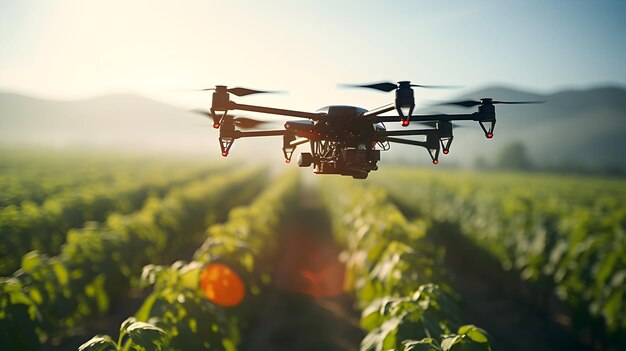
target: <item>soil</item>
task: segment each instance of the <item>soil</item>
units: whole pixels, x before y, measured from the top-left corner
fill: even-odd
[[[297,216],[278,234],[279,246],[271,288],[263,297],[251,326],[244,334],[240,350],[253,350],[257,351],[270,350],[332,350],[342,351],[357,350],[364,333],[359,326],[359,314],[353,309],[354,301],[352,296],[343,292],[344,266],[338,261],[339,249],[334,241],[327,217],[313,194],[309,192],[302,196],[302,204]]]

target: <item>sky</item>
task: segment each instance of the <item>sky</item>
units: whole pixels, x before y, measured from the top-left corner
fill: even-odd
[[[218,84],[289,91],[283,95],[245,97],[247,103],[277,104],[281,107],[312,110],[330,104],[351,104],[371,108],[391,102],[391,96],[371,91],[338,89],[336,84],[408,80],[420,84],[455,84],[466,88],[453,91],[418,91],[416,100],[437,100],[492,84],[506,85],[539,92],[610,85],[626,86],[626,0],[578,0],[374,1],[162,1],[0,0],[0,90],[53,99],[78,99],[113,93],[135,93],[189,108],[207,105],[211,98],[207,93],[186,91]]]

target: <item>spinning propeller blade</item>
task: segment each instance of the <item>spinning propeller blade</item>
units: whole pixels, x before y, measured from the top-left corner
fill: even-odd
[[[240,97],[254,94],[269,93],[276,93],[278,92],[271,91],[267,91],[257,90],[239,87],[235,87],[237,88],[231,88],[227,89],[228,92]]]
[[[480,101],[466,100],[465,101],[449,102],[437,104],[442,106],[447,105],[459,106],[466,107],[472,107],[480,105],[481,103]]]
[[[390,92],[398,88],[398,86],[396,83],[386,82],[382,82],[380,83],[366,84],[362,85],[356,84],[342,84],[338,85],[341,87],[350,88],[366,88],[378,90],[386,92]]]
[[[412,84],[409,86],[414,87],[416,87],[430,89],[456,89],[461,88],[461,86],[451,85],[424,85]]]
[[[232,119],[234,125],[238,126],[242,129],[251,129],[270,122],[265,121],[257,120],[252,118],[233,115],[231,114],[227,114],[226,117]],[[208,118],[212,119],[212,116],[210,112],[203,110],[193,110],[190,112],[198,113]]]
[[[368,84],[339,84],[338,87],[351,88],[365,88],[378,90],[386,92],[390,92],[394,90],[398,89],[400,83],[411,83],[407,81],[405,82],[400,82],[396,83],[388,82],[383,82]],[[424,88],[431,89],[443,89],[458,88],[458,86],[431,85],[408,84],[412,87]]]
[[[208,118],[212,118],[212,116],[210,112],[208,111],[196,109],[189,111],[191,112],[201,114]]]
[[[234,88],[226,88],[225,90],[229,93],[233,94],[240,97],[255,94],[260,94],[262,93],[269,94],[284,93],[281,91],[267,91],[251,89],[240,87],[236,87]],[[217,86],[216,88],[209,88],[196,90],[199,91],[204,91],[217,90]]]
[[[255,128],[261,125],[268,123],[267,121],[263,121],[250,118],[246,117],[234,117],[233,120],[234,124],[239,127],[243,129],[250,129]]]
[[[538,104],[545,103],[545,101],[496,101],[498,100],[490,102],[493,104]]]
[[[501,101],[493,100],[489,98],[483,98],[482,101],[469,100],[452,102],[445,102],[436,105],[448,105],[466,107],[471,107],[478,106],[484,104],[484,105],[497,104],[538,104],[546,102],[544,101]]]

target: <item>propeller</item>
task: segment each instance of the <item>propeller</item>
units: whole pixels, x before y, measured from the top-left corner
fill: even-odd
[[[218,91],[222,90],[240,97],[254,94],[269,93],[283,93],[280,91],[269,91],[257,90],[239,87],[232,88],[228,88],[225,86],[217,85],[215,88],[211,88],[201,89],[198,91],[207,91],[214,90]]]
[[[388,82],[383,82],[368,84],[339,84],[338,87],[351,88],[365,88],[378,90],[386,92],[390,92],[397,89],[402,85],[406,84],[407,86],[414,87],[432,89],[444,89],[459,88],[459,86],[437,85],[430,85],[412,84],[408,81],[401,81],[396,83]]]
[[[251,129],[270,122],[265,121],[257,120],[252,118],[240,116],[236,116],[231,114],[228,114],[224,117],[232,119],[234,125],[239,127],[243,129]],[[210,112],[202,110],[192,110],[192,112],[200,114],[212,120],[212,116]],[[219,128],[219,123],[218,126]]]
[[[458,101],[454,102],[444,102],[437,105],[449,105],[465,107],[472,107],[482,105],[505,104],[538,104],[546,102],[544,101],[502,101],[494,100],[490,98],[483,98],[479,101],[471,100]]]

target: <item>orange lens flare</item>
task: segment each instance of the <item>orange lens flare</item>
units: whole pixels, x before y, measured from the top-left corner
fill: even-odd
[[[285,252],[288,252],[279,272],[275,277],[275,284],[282,289],[319,298],[338,296],[344,292],[344,284],[345,268],[343,264],[338,261],[339,249],[335,247],[331,241],[316,239],[314,233],[305,230],[295,232],[283,238],[281,249]]]
[[[213,263],[206,266],[200,276],[200,288],[203,292],[206,298],[217,305],[225,307],[231,307],[239,305],[245,296],[245,287],[239,275],[229,267],[221,263]]]

